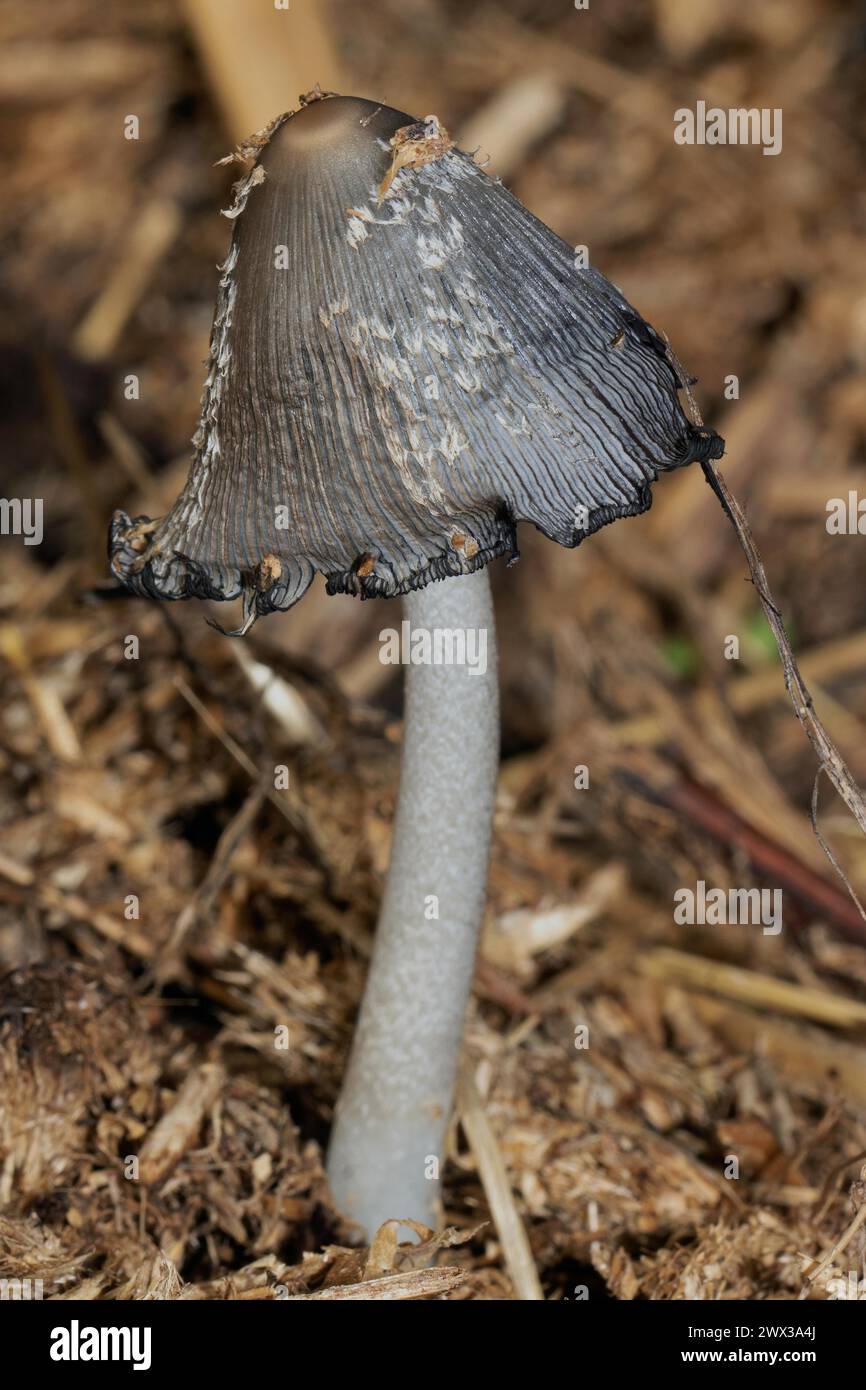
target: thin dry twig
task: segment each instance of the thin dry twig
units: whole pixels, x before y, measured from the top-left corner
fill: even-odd
[[[847,1248],[856,1233],[866,1222],[866,1199],[860,1205],[853,1218],[842,1234],[811,1273],[807,1277],[807,1283],[814,1283],[820,1276],[833,1262],[836,1256]]]
[[[171,1107],[164,1113],[145,1139],[138,1151],[140,1182],[150,1185],[160,1182],[196,1141],[205,1115],[220,1095],[225,1079],[225,1074],[220,1064],[204,1063],[186,1077]]]
[[[508,1177],[498,1144],[489,1124],[474,1079],[466,1068],[458,1081],[457,1101],[461,1122],[474,1154],[491,1213],[502,1245],[505,1262],[518,1298],[522,1301],[545,1301],[534,1259],[525,1228],[517,1209]]]
[[[832,866],[845,883],[850,895],[861,915],[866,922],[866,912],[860,899],[823,835],[818,823],[819,805],[819,791],[821,775],[826,772],[829,777],[829,772],[823,762],[817,772],[814,780],[810,811],[811,824],[815,835],[821,847]]]
[[[657,948],[643,956],[638,963],[639,969],[652,977],[700,990],[709,990],[743,1003],[841,1028],[858,1027],[866,1023],[866,1004],[839,994],[804,986],[718,961],[667,948]]]
[[[199,918],[207,912],[228,877],[236,850],[253,825],[266,795],[266,787],[261,779],[251,790],[238,811],[220,835],[213,857],[204,877],[189,901],[178,915],[172,934],[164,949],[156,966],[155,975],[163,983],[176,968],[184,940]]]
[[[746,558],[752,582],[773,635],[782,661],[785,683],[796,714],[824,771],[866,835],[866,798],[814,709],[812,697],[803,679],[784,627],[781,613],[772,596],[762,558],[742,509],[713,460],[704,460],[701,465],[705,478],[733,527]],[[668,342],[669,360],[686,394],[691,418],[696,427],[703,428],[703,420],[692,391],[689,379]],[[865,921],[866,914],[847,876],[818,832],[814,813],[815,799],[813,794],[813,825],[821,845],[835,871],[841,878]]]
[[[446,1266],[435,1269],[410,1271],[367,1280],[355,1284],[334,1286],[311,1294],[292,1296],[283,1301],[400,1301],[435,1298],[456,1288],[466,1280],[466,1272],[455,1266]]]

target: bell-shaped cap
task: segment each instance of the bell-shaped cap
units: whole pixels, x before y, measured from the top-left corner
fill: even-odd
[[[678,378],[663,340],[596,269],[577,264],[574,251],[453,144],[434,116],[423,121],[366,100],[326,96],[273,123],[251,173],[236,186],[233,241],[221,273],[199,429],[188,482],[168,514],[157,522],[116,513],[109,538],[112,570],[130,589],[156,598],[244,598],[244,631],[257,615],[296,603],[319,570],[331,592],[392,596],[480,567],[504,552],[516,553],[515,523],[526,521],[563,546],[574,546],[601,526],[650,507],[650,486],[660,473],[723,452],[720,437],[687,421],[678,396]]]

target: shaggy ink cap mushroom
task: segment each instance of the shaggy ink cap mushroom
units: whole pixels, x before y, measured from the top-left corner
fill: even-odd
[[[319,570],[331,592],[405,597],[404,614],[412,630],[485,634],[484,667],[432,662],[407,666],[403,749],[391,857],[359,1019],[331,1133],[326,1167],[336,1202],[370,1234],[388,1217],[437,1224],[440,1171],[484,906],[499,753],[496,632],[486,563],[499,554],[516,554],[516,524],[525,520],[562,545],[575,546],[602,524],[646,510],[657,474],[722,452],[720,437],[688,422],[678,401],[678,378],[664,342],[596,269],[576,267],[572,250],[452,143],[434,116],[420,122],[380,104],[320,95],[240,149],[260,159],[235,189],[233,244],[222,268],[200,423],[188,482],[170,512],[158,522],[115,514],[110,545],[113,571],[136,593],[163,598],[244,599],[243,633],[258,616],[296,603]]]
[[[575,546],[601,526],[650,507],[650,486],[660,473],[721,453],[724,444],[712,430],[692,426],[681,407],[665,342],[597,269],[576,267],[574,251],[453,144],[435,116],[422,121],[370,101],[329,95],[281,118],[245,149],[261,146],[256,166],[235,187],[233,240],[221,273],[201,415],[188,482],[170,511],[158,523],[116,512],[109,537],[112,570],[132,591],[157,598],[244,599],[244,632],[258,616],[294,605],[321,571],[330,593],[393,597],[481,567],[502,553],[517,554],[516,523],[529,522],[561,546]]]

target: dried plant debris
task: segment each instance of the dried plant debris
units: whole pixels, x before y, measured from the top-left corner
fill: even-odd
[[[196,624],[183,668],[210,670],[212,686],[190,705],[177,678],[177,660],[153,610],[140,629],[152,652],[146,682],[110,652],[122,650],[124,625],[105,635],[102,610],[90,619],[100,640],[66,698],[86,763],[57,777],[46,732],[15,717],[19,677],[5,672],[10,754],[44,770],[27,806],[5,824],[0,890],[4,911],[41,928],[43,963],[9,973],[0,983],[0,1138],[6,1278],[36,1267],[53,1296],[124,1297],[484,1298],[513,1296],[490,1225],[463,1246],[436,1255],[436,1279],[393,1263],[350,1247],[353,1236],[333,1208],[321,1169],[321,1145],[342,1073],[378,896],[371,865],[386,862],[397,749],[326,702],[315,705],[330,740],[320,752],[285,744],[298,829],[262,795],[235,755],[242,751],[254,774],[287,736],[210,630]],[[554,828],[575,829],[573,804],[548,750],[505,766],[491,884],[490,961],[480,963],[469,1048],[483,1082],[484,1105],[547,1297],[571,1297],[578,1283],[622,1297],[689,1297],[719,1289],[777,1298],[808,1287],[809,1297],[835,1297],[836,1286],[807,1276],[851,1222],[848,1191],[866,1142],[857,1077],[859,1011],[835,991],[864,971],[862,946],[821,953],[808,991],[787,934],[762,939],[759,962],[745,927],[726,928],[724,951],[751,971],[750,1012],[728,998],[730,970],[711,968],[720,944],[705,935],[699,983],[673,986],[649,964],[697,947],[659,903],[674,882],[709,874],[706,842],[658,807],[670,771],[595,732],[586,744],[594,774],[608,784],[595,804],[595,843],[617,849],[606,868]],[[445,1173],[449,1211],[466,1230],[488,1217],[487,1196],[472,1155],[456,1137]],[[63,686],[62,666],[82,632],[31,622],[31,679]],[[813,1038],[808,1069],[778,1008],[776,976],[792,982],[787,994],[852,1039]],[[623,692],[627,661],[644,699],[658,679],[639,639],[599,657]],[[661,890],[638,889],[652,862],[665,867]],[[137,778],[132,805],[116,801],[118,779]],[[128,897],[138,898],[140,918],[123,916]],[[691,770],[706,776],[708,744]],[[19,935],[0,935],[14,959]],[[856,1232],[843,1264],[859,1259]],[[763,1238],[770,1263],[751,1259]],[[723,1240],[733,1253],[717,1274]],[[323,1266],[308,1252],[331,1249]],[[199,824],[195,846],[182,826]],[[732,870],[718,857],[720,882]]]
[[[244,599],[244,632],[258,615],[295,604],[319,570],[332,593],[395,596],[447,575],[471,572],[503,553],[517,554],[516,524],[524,520],[569,548],[617,517],[645,511],[658,473],[722,453],[716,432],[692,426],[682,411],[665,343],[599,272],[576,262],[575,253],[451,143],[434,116],[421,123],[376,103],[331,97],[305,106],[275,128],[252,171],[235,186],[235,235],[222,271],[195,455],[186,488],[161,523],[117,512],[110,530],[112,572],[136,593],[162,598]]]
[[[268,1250],[290,1239],[293,1226],[313,1212],[324,1193],[322,1171],[312,1150],[299,1146],[295,1129],[279,1095],[209,1062],[191,1068],[178,1031],[142,999],[120,999],[84,969],[16,972],[5,980],[0,1001],[4,1046],[3,1105],[4,1207],[37,1214],[49,1225],[59,1216],[79,1258],[86,1247],[88,1272],[110,1266],[113,1278],[136,1278],[139,1263],[163,1253],[177,1267],[220,1268],[232,1248]],[[15,1253],[7,1249],[7,1269],[14,1274]]]
[[[328,599],[317,581],[288,618],[229,645],[182,605],[80,602],[105,579],[100,537],[112,512],[165,518],[187,475],[189,434],[213,308],[213,266],[233,255],[220,307],[240,305],[244,247],[276,295],[308,294],[306,337],[287,346],[288,376],[267,358],[265,410],[285,449],[233,526],[224,586],[259,606],[290,593],[302,515],[267,534],[241,528],[263,495],[310,508],[333,477],[354,491],[340,525],[374,505],[354,483],[363,455],[335,449],[302,385],[336,356],[370,405],[360,425],[395,467],[383,505],[388,553],[361,523],[350,555],[325,534],[315,555],[327,579],[362,592],[429,566],[468,567],[497,539],[505,470],[562,431],[544,457],[558,489],[562,449],[579,464],[549,509],[592,502],[591,473],[553,409],[533,410],[535,373],[551,374],[579,432],[577,356],[523,357],[524,325],[541,324],[536,302],[516,321],[508,266],[476,305],[457,296],[477,197],[567,293],[545,320],[556,336],[581,284],[594,303],[598,277],[573,265],[576,242],[700,371],[699,408],[728,442],[725,477],[747,513],[816,711],[861,788],[866,782],[866,583],[856,504],[864,496],[863,257],[854,186],[862,167],[857,70],[844,17],[788,6],[782,33],[766,6],[742,10],[731,29],[720,7],[704,6],[687,31],[670,5],[651,6],[638,27],[560,6],[462,4],[425,6],[423,44],[410,16],[373,7],[359,32],[354,0],[330,0],[329,13],[355,32],[353,89],[440,116],[457,145],[382,187],[409,117],[379,111],[368,168],[349,197],[336,199],[334,153],[319,190],[331,195],[336,252],[302,291],[272,260],[291,233],[286,216],[263,252],[286,135],[304,111],[244,142],[230,171],[212,164],[227,145],[218,102],[168,0],[134,8],[68,0],[62,6],[6,8],[1,89],[10,152],[0,222],[7,266],[0,331],[9,448],[3,494],[44,498],[44,543],[0,536],[0,1277],[8,1294],[59,1299],[514,1299],[507,1240],[496,1224],[504,1189],[520,1217],[545,1299],[862,1299],[866,950],[863,921],[830,872],[808,822],[815,763],[788,704],[774,648],[731,530],[697,468],[661,480],[649,515],[569,555],[521,528],[528,564],[494,576],[501,642],[503,746],[485,938],[476,974],[465,1057],[503,1180],[456,1119],[442,1166],[447,1241],[421,1269],[413,1232],[390,1222],[366,1249],[333,1206],[321,1165],[360,996],[388,857],[398,769],[400,672],[380,662],[376,639],[395,606]],[[565,239],[556,243],[460,151],[467,125],[529,72],[552,75],[562,111],[508,173],[516,196]],[[773,78],[786,119],[784,153],[677,145],[671,135],[685,61],[695,83],[732,105]],[[675,892],[782,890],[782,931],[765,935],[761,922],[675,923]],[[198,454],[243,426],[220,415],[253,367],[218,321]],[[608,372],[667,371],[606,290],[596,346]],[[495,492],[479,501],[468,450],[445,431],[455,399],[495,454]],[[862,899],[866,849],[827,797],[821,831]],[[385,323],[406,263],[416,275],[398,318],[422,334],[417,358]],[[80,355],[80,329],[95,308],[111,329],[98,367]],[[285,482],[302,433],[318,448],[322,481]],[[118,556],[141,562],[165,521],[133,527]],[[358,268],[392,256],[375,301],[358,300]],[[201,507],[222,544],[211,486],[226,459],[212,450]],[[854,497],[854,530],[830,534],[827,505]],[[635,502],[642,479],[611,466],[603,483]],[[164,550],[154,572],[181,579],[188,563]],[[140,139],[121,138],[118,112],[140,113]],[[681,428],[664,386],[666,445]],[[168,537],[193,564],[215,556]],[[461,221],[464,249],[449,241],[450,215]]]
[[[322,1230],[342,1231],[338,1217],[325,1218],[329,1199],[315,1148],[301,1145],[280,1095],[209,1062],[187,1068],[188,1053],[174,1051],[178,1036],[143,999],[122,1000],[85,969],[16,971],[3,982],[0,1009],[3,1051],[2,1203],[10,1218],[0,1220],[0,1278],[41,1278],[44,1296],[64,1296],[76,1285],[78,1297],[159,1298],[184,1296],[183,1270],[195,1270],[197,1284],[222,1267],[234,1248],[264,1257],[254,1287],[270,1289],[273,1296],[418,1298],[446,1292],[466,1278],[460,1269],[425,1269],[436,1252],[471,1240],[475,1232],[415,1230],[419,1241],[402,1248],[395,1229],[383,1228],[370,1251],[332,1250],[321,1265],[279,1272],[268,1252],[291,1245],[293,1232],[322,1211]],[[247,1287],[243,1271],[237,1278],[238,1292]]]

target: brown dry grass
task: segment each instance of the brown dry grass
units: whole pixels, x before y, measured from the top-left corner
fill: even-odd
[[[199,395],[217,263],[224,255],[226,172],[212,167],[229,143],[175,6],[112,7],[67,0],[45,12],[5,10],[0,90],[9,167],[0,217],[4,251],[0,345],[7,383],[3,494],[46,498],[45,545],[0,542],[0,1045],[0,1277],[39,1277],[54,1297],[512,1298],[513,1289],[474,1153],[455,1122],[445,1177],[449,1237],[439,1252],[400,1249],[388,1230],[365,1252],[332,1206],[320,1162],[360,994],[385,864],[399,755],[400,686],[375,659],[375,635],[393,610],[310,594],[291,616],[260,625],[249,650],[291,687],[283,722],[268,710],[230,645],[206,628],[200,608],[80,601],[104,576],[104,524],[115,505],[158,514],[179,485]],[[505,1165],[545,1295],[662,1299],[830,1297],[834,1275],[863,1274],[862,1233],[819,1268],[860,1207],[865,1066],[866,933],[808,827],[814,759],[786,701],[778,667],[731,533],[697,471],[660,485],[651,514],[603,533],[574,555],[526,534],[520,569],[495,573],[503,656],[504,745],[488,918],[467,1034],[466,1062]],[[525,74],[545,75],[557,93],[545,130],[520,155],[509,182],[530,207],[593,258],[701,375],[700,406],[729,442],[725,473],[750,515],[821,713],[861,782],[865,779],[866,592],[862,538],[826,535],[825,500],[864,487],[866,300],[862,251],[862,35],[853,6],[619,0],[578,17],[564,4],[384,3],[365,9],[337,0],[327,8],[350,87],[459,128]],[[697,99],[784,108],[784,153],[674,146],[672,111]],[[785,931],[675,926],[672,892],[696,883],[785,888]],[[866,850],[856,828],[827,793],[821,827],[855,884],[866,884]],[[292,791],[265,796],[261,772],[287,764]],[[121,272],[131,246],[147,274],[131,287]],[[749,1003],[737,981],[713,963],[751,971]],[[127,112],[142,117],[140,141],[120,137]],[[741,661],[723,659],[726,635],[740,635]],[[590,766],[590,790],[574,791],[575,765]],[[123,398],[127,373],[140,375],[141,399]],[[722,400],[728,374],[740,377],[740,399]],[[124,658],[127,635],[139,637],[139,659]]]

